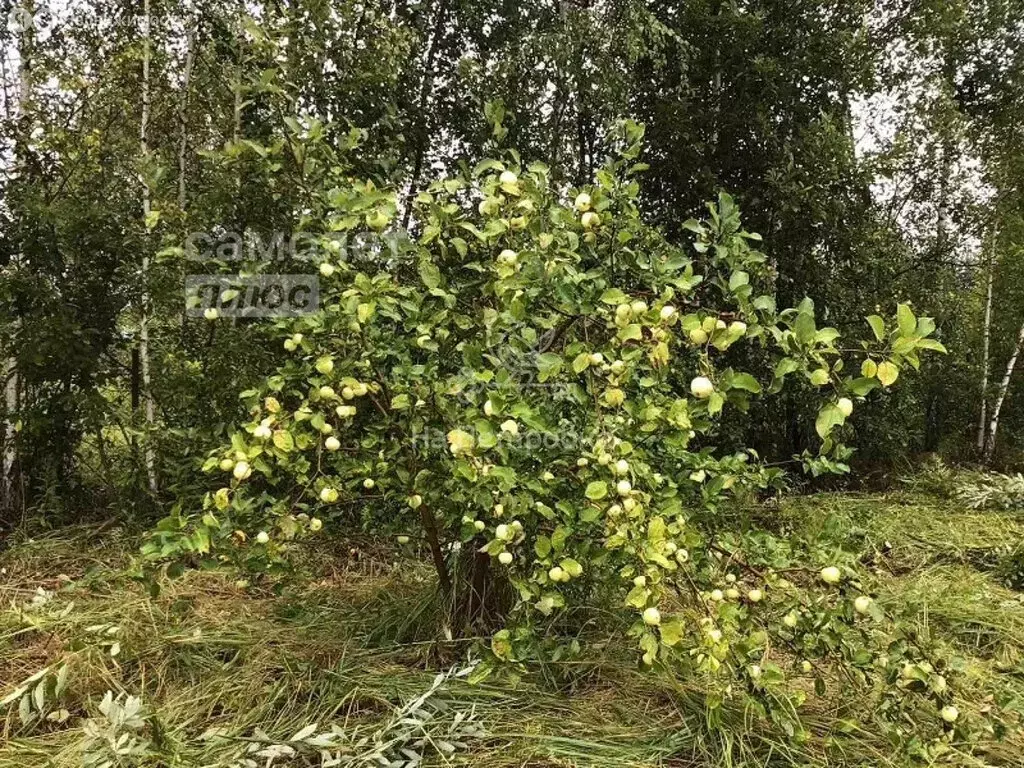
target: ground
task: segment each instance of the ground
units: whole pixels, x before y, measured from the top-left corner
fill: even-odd
[[[870,711],[826,694],[809,697],[803,712],[816,737],[795,747],[749,712],[728,710],[720,727],[708,725],[700,686],[684,679],[641,671],[626,640],[590,638],[590,656],[473,681],[474,640],[438,644],[424,627],[430,572],[373,540],[347,541],[339,548],[313,550],[305,576],[279,593],[240,584],[228,573],[191,572],[151,593],[134,576],[139,535],[111,526],[84,526],[15,537],[0,562],[0,768],[97,765],[180,766],[319,766],[321,750],[344,765],[422,764],[509,766],[890,766],[909,764],[871,728]],[[1024,700],[1024,594],[1005,585],[998,567],[1009,543],[1024,541],[1024,516],[1003,512],[969,512],[946,500],[896,493],[885,495],[817,495],[786,502],[772,514],[796,535],[818,534],[859,547],[885,610],[947,644],[960,660],[963,708],[971,713],[998,706],[1008,731],[953,746],[944,764],[970,766],[1024,766],[1024,735],[1019,726]],[[121,709],[102,704],[106,692],[121,694]],[[134,717],[126,695],[139,696]]]

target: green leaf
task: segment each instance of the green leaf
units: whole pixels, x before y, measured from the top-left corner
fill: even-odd
[[[729,281],[729,287],[730,291],[734,292],[738,289],[749,284],[749,273],[739,270],[731,274]]]
[[[774,377],[781,379],[787,375],[800,369],[800,363],[794,359],[786,357],[779,360],[775,367],[774,372]]]
[[[943,344],[933,339],[922,338],[917,342],[916,347],[923,349],[930,350],[945,354],[947,351]]]
[[[492,638],[491,645],[492,651],[497,658],[507,661],[511,659],[512,649],[511,633],[506,628],[496,633]]]
[[[599,500],[605,498],[608,492],[607,483],[603,481],[593,481],[588,484],[585,493],[586,497],[591,500]]]
[[[537,357],[537,365],[539,372],[538,378],[541,383],[558,374],[561,370],[563,363],[563,359],[561,355],[550,353],[543,353]]]
[[[869,315],[866,319],[875,336],[878,341],[883,341],[885,336],[885,324],[883,318],[877,315]]]
[[[642,341],[642,327],[638,324],[630,324],[619,331],[617,335],[620,341]]]
[[[820,410],[816,420],[815,427],[817,433],[821,439],[827,438],[832,429],[838,425],[842,425],[845,421],[845,417],[836,404],[828,403]]]
[[[603,303],[611,305],[617,305],[626,302],[628,298],[626,294],[621,290],[613,288],[607,290],[601,295],[600,300]]]
[[[428,289],[434,289],[439,287],[441,283],[441,274],[439,268],[434,264],[428,261],[424,260],[419,263],[419,274],[422,281]]]
[[[758,381],[750,373],[737,373],[731,378],[730,383],[732,388],[744,390],[756,394],[760,393],[762,389]]]
[[[544,559],[550,555],[552,548],[551,540],[546,535],[539,535],[535,542],[534,549],[538,558]]]
[[[897,310],[897,321],[900,334],[905,337],[913,336],[917,326],[917,321],[908,304],[899,304]]]
[[[682,621],[676,617],[663,621],[660,626],[661,640],[665,645],[672,646],[676,645],[682,640],[684,632],[684,627]]]
[[[802,311],[798,314],[794,329],[798,342],[804,345],[811,343],[814,339],[816,332],[816,327],[814,317],[811,313]]]
[[[498,444],[498,438],[491,423],[486,419],[480,419],[474,422],[474,426],[478,434],[477,444],[484,449],[489,449]]]
[[[858,396],[865,396],[878,386],[878,382],[876,378],[863,377],[852,379],[848,384],[848,388],[851,393]]]
[[[709,415],[715,415],[721,412],[724,405],[725,399],[718,391],[712,393],[708,400],[708,411]]]
[[[572,366],[575,373],[580,373],[589,367],[590,363],[590,355],[587,353],[580,353],[573,361]]]
[[[583,571],[581,564],[577,561],[571,558],[567,558],[560,561],[560,567],[572,577],[575,578],[580,576]]]

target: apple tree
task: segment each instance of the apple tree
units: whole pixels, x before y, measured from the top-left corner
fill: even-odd
[[[485,628],[496,659],[526,660],[543,649],[541,628],[568,607],[609,600],[633,617],[628,630],[645,665],[681,665],[711,680],[720,697],[730,695],[737,680],[782,719],[791,711],[767,694],[787,678],[771,650],[785,646],[795,674],[812,674],[820,658],[841,657],[867,679],[913,664],[912,680],[937,707],[951,705],[924,652],[910,641],[895,643],[851,562],[819,562],[820,570],[782,574],[757,554],[768,534],[732,526],[725,511],[732,500],[749,498],[784,483],[785,473],[750,450],[724,452],[715,447],[721,416],[795,385],[820,402],[815,428],[821,443],[793,460],[809,473],[846,472],[850,453],[841,440],[860,399],[889,386],[927,350],[942,351],[933,322],[901,304],[892,319],[867,317],[864,340],[843,344],[838,329],[820,325],[809,299],[794,307],[776,306],[770,265],[731,197],[722,193],[703,219],[686,222],[691,243],[675,244],[645,223],[639,211],[641,127],[623,121],[614,135],[614,154],[585,188],[560,188],[542,163],[525,164],[513,150],[434,183],[411,199],[412,235],[398,238],[396,195],[340,172],[319,196],[321,307],[317,313],[279,322],[281,363],[260,387],[242,393],[252,417],[204,465],[219,481],[195,515],[181,511],[161,523],[146,549],[156,559],[185,554],[265,569],[281,565],[304,533],[360,522],[423,544],[436,570],[450,629]],[[899,695],[890,705],[897,714],[914,705]],[[513,599],[496,606],[499,583]]]

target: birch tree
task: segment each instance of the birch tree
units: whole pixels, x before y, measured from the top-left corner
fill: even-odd
[[[999,422],[1000,413],[1005,400],[1011,379],[1021,348],[1024,343],[1024,324],[1022,324],[1018,333],[1014,347],[1002,380],[998,390],[989,425],[987,438],[985,442],[984,459],[986,463],[990,461],[994,452],[996,436]]]
[[[152,433],[155,422],[155,404],[152,392],[151,358],[150,351],[150,296],[148,286],[150,271],[150,260],[147,237],[143,244],[141,260],[141,281],[142,285],[141,314],[139,328],[139,351],[142,381],[144,414],[147,433],[144,449],[145,463],[149,489],[153,494],[158,491],[155,451],[151,443]],[[144,164],[148,156],[148,131],[150,115],[150,70],[152,53],[150,0],[144,0],[142,30],[143,48],[141,96],[140,145],[141,160]],[[148,181],[143,173],[140,177],[142,189],[142,203],[144,223],[148,233],[152,216],[151,195]]]
[[[990,344],[994,275],[995,271],[994,252],[996,238],[994,232],[989,249],[989,256],[987,265],[986,298],[984,317],[982,351],[982,364],[980,410],[977,434],[977,447],[979,454],[985,455],[988,384],[990,361]]]
[[[13,18],[18,31],[18,76],[17,123],[20,129],[16,138],[15,164],[19,174],[24,171],[25,142],[31,132],[27,124],[29,104],[31,93],[35,5],[33,0],[22,0]],[[3,364],[4,416],[2,427],[3,461],[2,468],[3,501],[5,509],[13,509],[15,503],[17,454],[16,437],[16,415],[19,409],[19,378],[16,354],[12,349]],[[16,330],[10,336],[15,338],[18,325],[17,319],[12,317],[12,327]]]

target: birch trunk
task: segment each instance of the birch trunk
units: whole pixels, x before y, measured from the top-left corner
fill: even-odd
[[[1024,324],[1022,324],[1018,335],[994,404],[984,452],[984,461],[988,464],[994,452],[996,436],[1001,408],[1005,399],[1009,385],[1021,348],[1024,343]]]
[[[150,320],[150,298],[148,285],[150,266],[147,237],[142,250],[141,271],[142,295],[139,335],[139,346],[145,420],[147,433],[144,449],[144,457],[149,488],[152,493],[158,492],[155,455],[151,442],[155,418],[155,405],[152,394],[151,379],[149,326]],[[148,154],[148,128],[150,113],[151,18],[150,0],[144,0],[143,12],[142,111],[140,125],[140,152],[144,162]],[[151,210],[151,196],[147,180],[142,177],[142,201],[144,224],[148,229]]]
[[[995,233],[993,233],[993,240],[990,246],[988,265],[985,312],[984,317],[982,357],[981,400],[977,437],[977,447],[979,454],[984,455],[986,439],[987,397],[990,361],[989,360],[990,350],[991,316],[993,294]]]
[[[2,474],[0,480],[3,496],[3,508],[14,510],[17,491],[16,473],[17,461],[16,432],[16,415],[19,409],[19,376],[16,357],[13,352],[4,362],[2,369],[2,377],[4,393],[4,418],[1,434],[3,447]],[[19,10],[20,33],[18,43],[18,88],[17,117],[20,130],[15,149],[15,163],[19,174],[24,172],[24,138],[31,134],[31,128],[25,123],[31,92],[31,75],[35,6],[34,0],[22,0]],[[15,331],[20,325],[16,316],[11,322]]]

